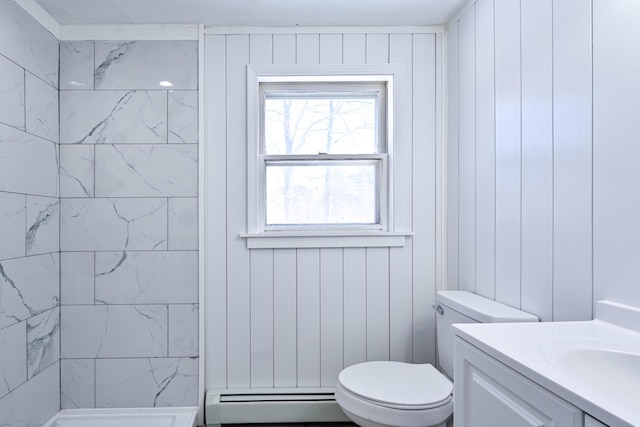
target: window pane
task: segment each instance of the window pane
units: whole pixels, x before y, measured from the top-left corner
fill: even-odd
[[[368,160],[360,161],[311,162],[302,164],[289,162],[268,162],[266,168],[266,226],[291,225],[332,225],[363,224],[370,225],[379,223],[378,193],[380,168],[380,161]]]
[[[350,97],[287,97],[265,98],[265,154],[271,155],[284,154],[369,154],[378,152],[376,110],[377,97],[371,96],[358,98]]]

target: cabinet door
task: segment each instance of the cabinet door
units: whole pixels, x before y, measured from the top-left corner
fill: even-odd
[[[597,420],[587,414],[585,414],[585,423],[584,427],[608,427],[608,426]]]
[[[539,386],[520,374],[477,349],[460,338],[455,338],[455,367],[454,382],[455,392],[454,427],[583,427],[583,415],[582,411],[560,398]]]

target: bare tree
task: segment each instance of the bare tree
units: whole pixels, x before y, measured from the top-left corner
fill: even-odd
[[[271,125],[266,129],[268,144],[267,150],[269,154],[333,154],[340,143],[351,144],[337,149],[342,154],[363,152],[357,145],[356,135],[360,132],[374,130],[375,122],[370,119],[375,115],[371,113],[372,102],[348,98],[342,99],[312,98],[306,99],[293,98],[289,99],[275,99],[265,104]],[[339,178],[341,173],[327,166],[323,182],[324,216],[327,220],[333,216],[334,201],[331,189],[331,183],[334,178]],[[291,168],[282,168],[284,189],[285,195],[290,193],[292,186]],[[289,224],[292,204],[290,198],[284,197],[284,221]],[[368,147],[364,152],[375,152],[377,147]],[[305,186],[310,189],[310,185]]]

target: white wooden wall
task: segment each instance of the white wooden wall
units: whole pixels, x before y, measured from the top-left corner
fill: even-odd
[[[441,35],[421,33],[297,33],[285,34],[280,29],[278,34],[210,34],[205,37],[206,185],[206,354],[206,388],[269,387],[334,387],[339,371],[344,367],[366,360],[395,360],[413,362],[434,362],[435,327],[432,309],[436,288],[436,203],[438,142],[441,138],[440,81]],[[247,209],[246,64],[375,64],[403,62],[405,71],[403,134],[413,162],[401,166],[413,170],[412,224],[414,234],[403,248],[248,249],[240,234],[247,231]]]
[[[640,121],[638,117],[640,94],[640,2],[633,0],[594,0],[594,178],[594,289],[595,299],[605,299],[640,307]]]
[[[478,0],[447,32],[448,129],[447,202],[448,288],[470,290],[537,315],[543,320],[591,319],[592,313],[592,147],[591,2],[582,0]]]

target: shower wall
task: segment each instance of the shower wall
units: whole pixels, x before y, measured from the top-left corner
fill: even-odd
[[[60,346],[59,242],[58,153],[58,40],[41,26],[12,1],[1,1],[0,7],[0,425],[11,427],[39,427],[60,408],[59,372]]]
[[[129,41],[125,42],[62,42],[60,51],[60,191],[61,307],[61,408],[180,406],[198,405],[198,220],[198,114],[197,41]]]

